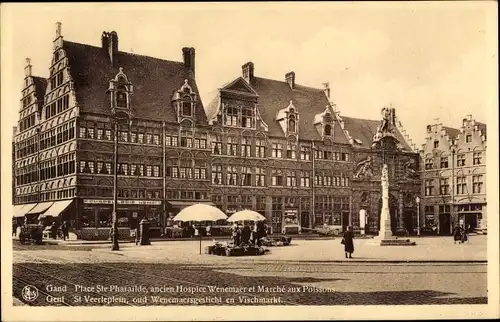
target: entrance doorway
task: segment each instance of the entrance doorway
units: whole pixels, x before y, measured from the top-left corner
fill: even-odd
[[[466,214],[465,217],[465,224],[464,228],[469,228],[471,232],[478,228],[478,219],[477,221],[478,214],[474,213],[470,213],[472,214]],[[470,229],[469,227],[470,224]]]
[[[451,234],[450,227],[450,222],[451,222],[450,218],[450,214],[439,214],[439,234],[442,235],[449,235]]]
[[[309,212],[301,212],[301,219],[300,224],[301,222],[301,227],[310,228],[309,217]]]

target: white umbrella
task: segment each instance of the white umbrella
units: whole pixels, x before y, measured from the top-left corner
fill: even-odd
[[[251,210],[245,209],[246,210],[239,211],[233,214],[227,221],[231,222],[244,221],[263,221],[267,219],[259,213]]]
[[[219,209],[213,206],[208,205],[204,204],[196,204],[185,208],[180,212],[172,219],[175,221],[181,221],[185,222],[190,221],[194,221],[198,222],[203,221],[215,221],[225,219],[228,217]],[[200,255],[201,253],[201,234],[199,234],[200,238]]]

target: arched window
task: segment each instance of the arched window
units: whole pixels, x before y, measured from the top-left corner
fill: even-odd
[[[288,126],[288,131],[291,132],[296,132],[296,124],[295,117],[294,115],[290,115],[289,117]]]
[[[117,107],[126,108],[128,107],[127,102],[127,93],[126,88],[122,85],[118,87],[118,88],[116,100],[117,104]]]
[[[331,136],[331,125],[327,124],[326,126],[325,124],[324,132],[325,136]]]

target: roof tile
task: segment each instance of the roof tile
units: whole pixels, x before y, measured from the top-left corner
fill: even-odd
[[[193,74],[180,62],[171,61],[119,51],[116,55],[115,68],[111,65],[106,51],[99,47],[65,41],[63,46],[69,59],[70,72],[75,84],[77,100],[82,111],[103,114],[110,114],[108,97],[106,93],[110,80],[115,77],[121,67],[134,87],[134,92],[131,99],[132,108],[136,117],[145,119],[172,122],[177,122],[175,111],[171,104],[173,93],[182,87],[186,78],[195,92],[199,93]],[[198,93],[195,114],[197,124],[207,124],[206,116]]]

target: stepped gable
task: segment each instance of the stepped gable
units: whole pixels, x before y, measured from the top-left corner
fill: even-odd
[[[344,129],[348,131],[349,134],[354,141],[353,144],[355,147],[370,148],[372,144],[374,135],[377,133],[377,128],[380,126],[381,122],[380,120],[372,120],[356,118],[342,116],[341,118],[344,122]],[[393,125],[393,133],[396,138],[399,142],[404,150],[411,151],[412,150],[408,143],[404,138],[400,131]]]
[[[76,98],[81,111],[102,114],[110,115],[110,105],[109,98],[106,93],[110,80],[114,78],[121,67],[134,87],[134,92],[131,98],[131,106],[137,118],[171,122],[177,122],[175,110],[171,105],[173,93],[181,88],[185,79],[197,94],[195,117],[198,124],[206,124],[207,120],[197,86],[192,73],[182,62],[171,61],[130,53],[119,51],[114,55],[114,66],[110,63],[108,54],[103,48],[74,42],[64,41],[63,47],[69,60],[70,73],[75,83]]]

